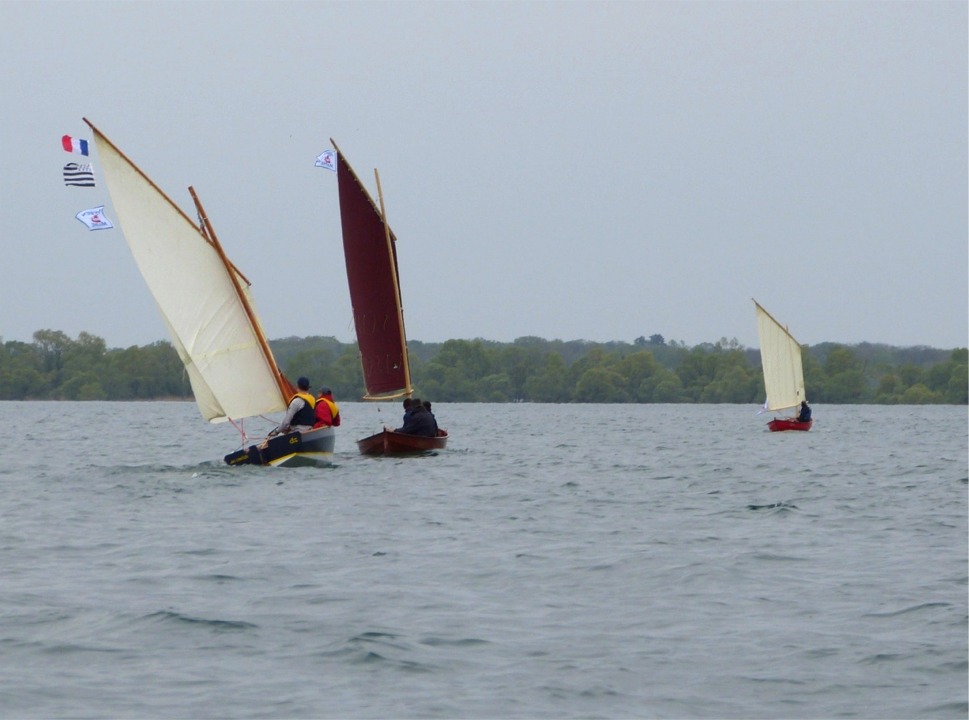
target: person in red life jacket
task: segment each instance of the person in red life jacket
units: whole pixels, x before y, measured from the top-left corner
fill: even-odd
[[[341,425],[341,420],[339,408],[333,399],[332,392],[328,387],[322,387],[316,400],[315,413],[315,421],[314,428],[337,426]]]
[[[294,431],[304,432],[311,429],[316,421],[315,411],[316,401],[313,395],[309,392],[310,386],[309,380],[305,377],[300,377],[297,381],[298,392],[291,398],[286,414],[277,429],[270,434],[288,433]]]

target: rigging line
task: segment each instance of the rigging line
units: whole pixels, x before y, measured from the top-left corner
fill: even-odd
[[[226,417],[228,421],[240,434],[244,443],[248,439],[245,432],[244,427],[244,420],[238,423],[231,418]]]

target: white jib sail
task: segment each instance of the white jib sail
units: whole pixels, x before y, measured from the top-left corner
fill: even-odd
[[[94,135],[100,160],[115,211],[133,256],[164,318],[175,348],[185,365],[200,412],[210,422],[238,419],[285,410],[286,402],[278,385],[272,368],[261,348],[258,335],[263,329],[253,327],[232,282],[229,269],[192,221],[160,191],[103,136],[95,130]]]
[[[799,406],[802,400],[806,399],[802,367],[801,348],[795,338],[755,301],[758,333],[767,400],[767,410],[776,411]]]

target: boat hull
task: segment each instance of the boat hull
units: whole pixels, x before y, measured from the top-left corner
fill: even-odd
[[[444,449],[448,439],[448,432],[440,429],[436,437],[421,436],[401,433],[389,430],[385,430],[381,432],[360,440],[356,443],[362,455],[401,455],[414,454]]]
[[[241,449],[225,456],[224,461],[229,465],[243,465],[248,464],[292,467],[309,465],[318,466],[330,464],[335,445],[335,430],[331,426],[303,432],[295,432],[270,438],[267,442]]]
[[[768,423],[768,427],[771,432],[775,432],[792,430],[799,431],[806,431],[810,430],[813,424],[813,420],[802,422],[789,418],[775,418]]]

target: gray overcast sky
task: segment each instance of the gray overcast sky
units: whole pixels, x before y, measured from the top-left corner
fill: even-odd
[[[313,165],[332,136],[375,194],[372,169],[379,168],[390,222],[397,235],[408,336],[415,340],[544,338],[629,341],[656,333],[691,345],[729,338],[757,347],[753,296],[804,342],[870,342],[948,348],[967,345],[967,25],[967,2],[15,2],[0,0],[0,59],[7,99],[0,120],[4,156],[0,339],[29,341],[38,328],[97,334],[112,348],[154,342],[168,335],[118,229],[88,232],[74,213],[103,203],[116,222],[103,181],[96,190],[64,187],[60,171],[73,157],[59,147],[63,133],[91,139],[81,118],[87,116],[184,209],[192,208],[187,186],[195,186],[229,255],[250,278],[268,337],[330,335],[351,342],[353,333],[343,260],[335,175]]]

